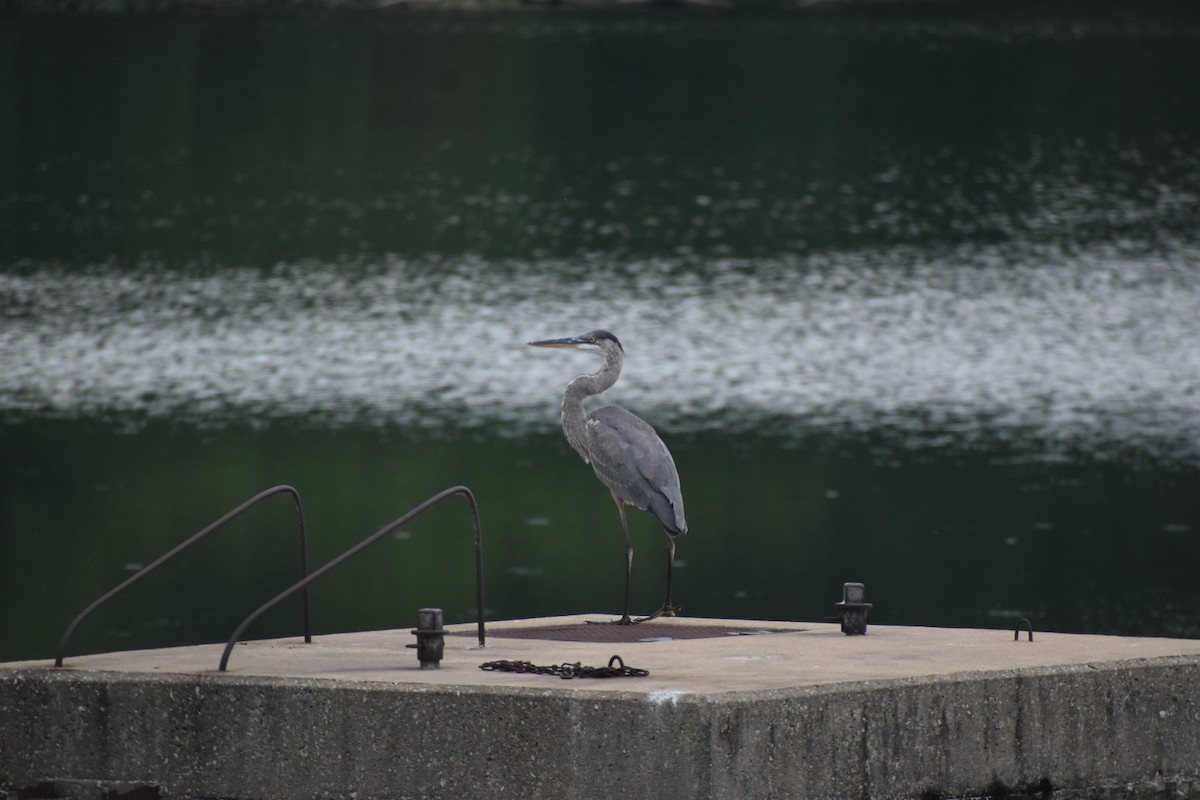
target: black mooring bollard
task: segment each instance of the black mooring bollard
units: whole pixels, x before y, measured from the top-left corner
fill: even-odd
[[[408,648],[416,648],[421,669],[430,668],[439,668],[444,654],[444,646],[443,611],[438,608],[424,608],[418,610],[418,627],[411,632],[417,637],[417,644],[408,644]]]
[[[865,586],[861,583],[848,582],[843,585],[843,600],[836,605],[840,612],[841,628],[846,635],[865,635],[867,631],[867,615],[873,604],[865,602]]]

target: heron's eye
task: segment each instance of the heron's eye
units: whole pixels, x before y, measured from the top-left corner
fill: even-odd
[[[590,343],[594,343],[596,342],[596,338],[594,337],[588,337],[589,344]]]

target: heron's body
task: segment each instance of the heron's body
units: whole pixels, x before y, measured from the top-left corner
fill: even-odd
[[[664,615],[673,615],[678,609],[671,604],[671,580],[676,536],[687,532],[679,477],[670,452],[652,427],[637,416],[618,406],[604,406],[587,414],[583,399],[603,393],[615,383],[621,371],[624,353],[619,341],[608,331],[594,331],[579,337],[531,342],[535,346],[585,350],[601,355],[605,364],[595,373],[579,375],[569,382],[564,393],[562,409],[562,423],[568,441],[611,492],[620,513],[626,548],[625,612],[619,622],[632,622],[628,612],[633,549],[624,508],[628,504],[648,512],[660,522],[668,539],[667,595],[662,609],[646,618],[651,619]]]
[[[687,532],[679,479],[669,452],[650,425],[623,408],[611,405],[597,409],[588,416],[585,433],[592,441],[591,456],[583,456],[591,464],[598,478],[618,497],[626,503],[651,514],[661,523],[668,535],[674,536]]]

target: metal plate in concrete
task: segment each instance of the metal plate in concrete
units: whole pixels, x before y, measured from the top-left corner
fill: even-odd
[[[599,643],[638,643],[754,635],[767,635],[776,633],[797,632],[797,628],[763,628],[746,627],[745,622],[738,625],[677,623],[673,621],[658,624],[651,622],[632,625],[624,625],[588,620],[567,624],[532,625],[520,627],[494,628],[488,631],[490,636],[500,638]],[[475,630],[467,631],[455,631],[450,635],[475,636]]]

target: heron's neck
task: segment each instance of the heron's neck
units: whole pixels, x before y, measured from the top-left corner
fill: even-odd
[[[605,391],[615,384],[620,374],[623,362],[623,355],[619,348],[607,351],[603,366],[596,373],[578,375],[568,383],[564,393],[562,408],[562,417],[563,429],[570,444],[585,460],[589,461],[585,444],[585,434],[587,417],[583,402],[585,398],[597,395]]]

